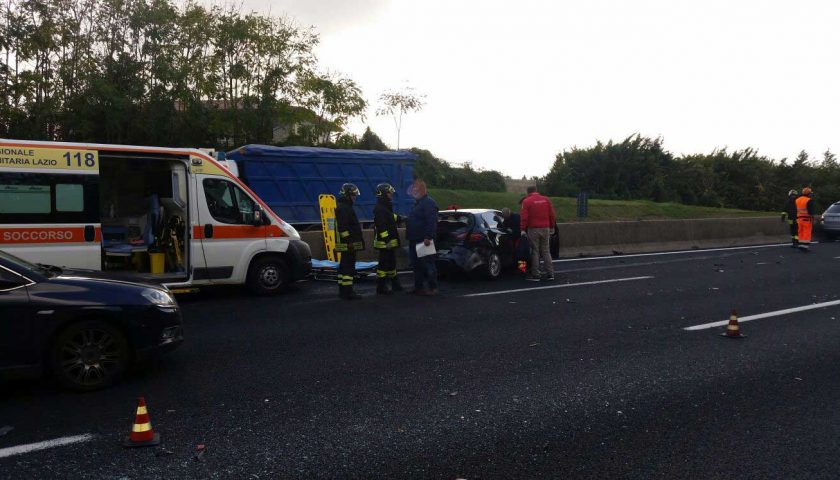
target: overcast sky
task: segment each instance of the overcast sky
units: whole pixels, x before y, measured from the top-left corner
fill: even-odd
[[[675,153],[709,152],[718,146],[738,149],[750,146],[773,158],[794,157],[802,148],[818,159],[828,147],[840,154],[840,54],[840,1],[713,0],[693,1],[671,0],[506,0],[243,0],[244,9],[289,16],[302,25],[313,25],[322,39],[317,51],[320,65],[358,81],[371,105],[366,121],[350,127],[359,135],[368,123],[392,148],[397,144],[393,121],[373,114],[380,92],[408,84],[428,96],[425,109],[404,119],[401,147],[425,147],[444,159],[502,171],[515,177],[546,174],[559,150],[594,144],[596,140],[619,140],[633,133],[664,137],[666,148]]]

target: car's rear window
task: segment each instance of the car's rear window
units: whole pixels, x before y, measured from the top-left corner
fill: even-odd
[[[461,240],[471,231],[474,224],[474,218],[472,214],[462,213],[444,213],[439,214],[437,231],[439,242],[449,242]]]

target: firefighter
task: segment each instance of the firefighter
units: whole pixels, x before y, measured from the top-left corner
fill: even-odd
[[[341,188],[335,211],[335,236],[336,242],[335,251],[341,253],[337,277],[340,298],[352,300],[363,298],[352,289],[355,275],[356,253],[364,249],[364,244],[361,226],[353,207],[354,202],[359,193],[357,186],[351,183],[345,183]]]
[[[799,244],[796,200],[798,196],[798,192],[795,190],[790,190],[784,206],[784,210],[782,214],[782,221],[787,221],[790,231],[792,242],[792,247],[797,248]]]
[[[403,291],[396,274],[396,250],[400,245],[400,241],[397,226],[397,216],[393,211],[393,197],[395,190],[393,186],[387,183],[383,183],[376,186],[377,201],[374,211],[374,248],[379,250],[379,260],[377,270],[378,281],[377,286],[377,294],[390,294],[396,291]]]
[[[802,191],[802,195],[797,198],[795,203],[797,211],[798,235],[798,246],[802,252],[808,252],[810,248],[812,228],[815,212],[815,206],[813,200],[813,192],[811,188],[805,187]]]

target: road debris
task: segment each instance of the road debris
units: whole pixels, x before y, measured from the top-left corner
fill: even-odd
[[[458,391],[454,391],[449,393],[450,396],[454,396],[458,395],[459,392]]]
[[[540,343],[539,342],[535,342],[530,344],[529,343],[529,347],[534,347],[540,345]]]
[[[202,460],[203,456],[206,451],[206,446],[203,444],[198,444],[196,448],[196,452],[198,452],[194,455],[195,460]]]
[[[169,450],[165,448],[161,447],[155,451],[155,455],[156,457],[160,457],[166,455],[173,455],[174,451]]]

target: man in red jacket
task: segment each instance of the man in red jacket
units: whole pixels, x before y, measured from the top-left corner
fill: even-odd
[[[546,275],[546,280],[550,281],[554,280],[554,272],[552,258],[549,250],[550,236],[556,225],[555,211],[549,199],[539,194],[536,187],[532,186],[527,188],[527,195],[522,203],[520,213],[521,219],[520,223],[522,235],[527,235],[531,246],[531,253],[530,272],[525,278],[530,281],[540,281],[540,258],[542,258]]]

